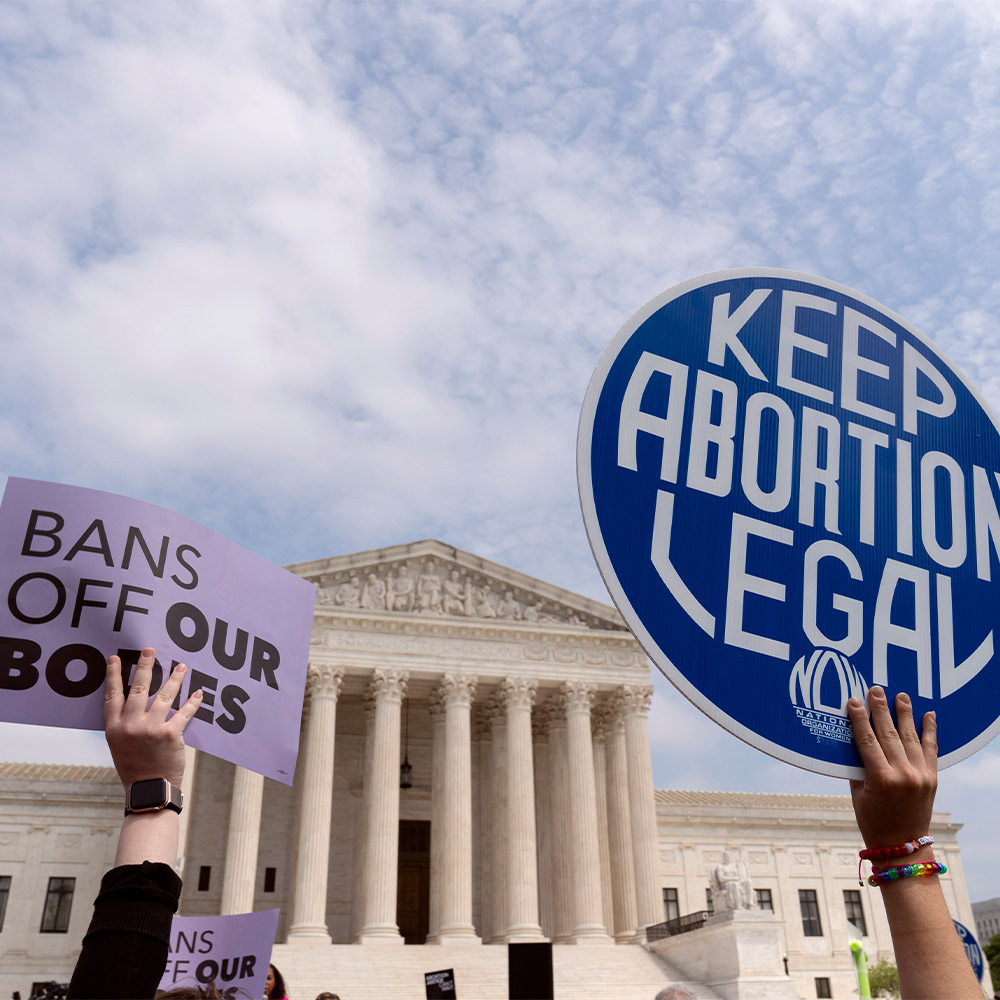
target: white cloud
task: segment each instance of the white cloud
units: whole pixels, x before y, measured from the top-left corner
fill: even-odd
[[[995,329],[1000,297],[992,267],[997,255],[997,15],[987,4],[626,4],[167,4],[0,7],[4,157],[0,164],[0,343],[0,471],[104,487],[163,503],[199,519],[277,561],[288,562],[434,535],[595,597],[603,594],[581,527],[575,492],[574,445],[580,401],[601,350],[628,316],[668,285],[707,270],[756,263],[810,270],[861,289],[913,321],[972,374],[995,409],[1000,409]],[[814,781],[742,745],[671,691],[657,694],[651,722],[659,783],[692,787],[811,787]],[[961,815],[971,844],[990,816]]]

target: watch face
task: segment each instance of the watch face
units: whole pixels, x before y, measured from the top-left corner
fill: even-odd
[[[145,780],[134,783],[131,787],[130,798],[130,808],[134,811],[140,811],[163,807],[167,799],[167,783],[165,779],[159,778]]]

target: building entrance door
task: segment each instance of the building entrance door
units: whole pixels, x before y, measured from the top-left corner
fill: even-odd
[[[430,839],[431,835],[430,822],[402,820],[399,825],[399,847],[397,913],[396,918],[400,932],[406,944],[421,944],[426,941],[429,925]]]

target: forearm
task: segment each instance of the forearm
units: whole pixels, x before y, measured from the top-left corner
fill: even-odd
[[[179,815],[171,809],[164,809],[154,812],[133,814],[125,817],[121,829],[115,861],[115,866],[139,864],[145,861],[166,863],[172,867],[176,866],[179,831]]]
[[[982,1000],[983,992],[975,977],[955,929],[944,896],[939,878],[933,876],[896,879],[880,887],[892,938],[899,975],[901,994],[905,1000],[939,1000],[944,997],[954,1000]],[[926,847],[906,858],[894,859],[895,865],[934,861],[933,848]]]

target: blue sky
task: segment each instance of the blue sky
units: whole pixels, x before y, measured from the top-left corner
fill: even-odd
[[[687,277],[729,266],[767,265],[819,274],[869,294],[919,327],[961,367],[995,411],[1000,409],[997,279],[1000,13],[985,3],[320,3],[134,4],[0,5],[0,340],[0,472],[108,489],[160,503],[202,522],[281,564],[433,536],[568,588],[606,600],[582,527],[575,486],[575,433],[583,393],[601,351],[622,323],[649,298]],[[798,771],[743,746],[658,680],[652,724],[658,786],[832,792],[844,784]],[[989,747],[943,774],[939,804],[964,823],[963,854],[973,900],[1000,895],[995,859],[1000,753]],[[0,756],[82,754],[75,743],[1,727]]]

